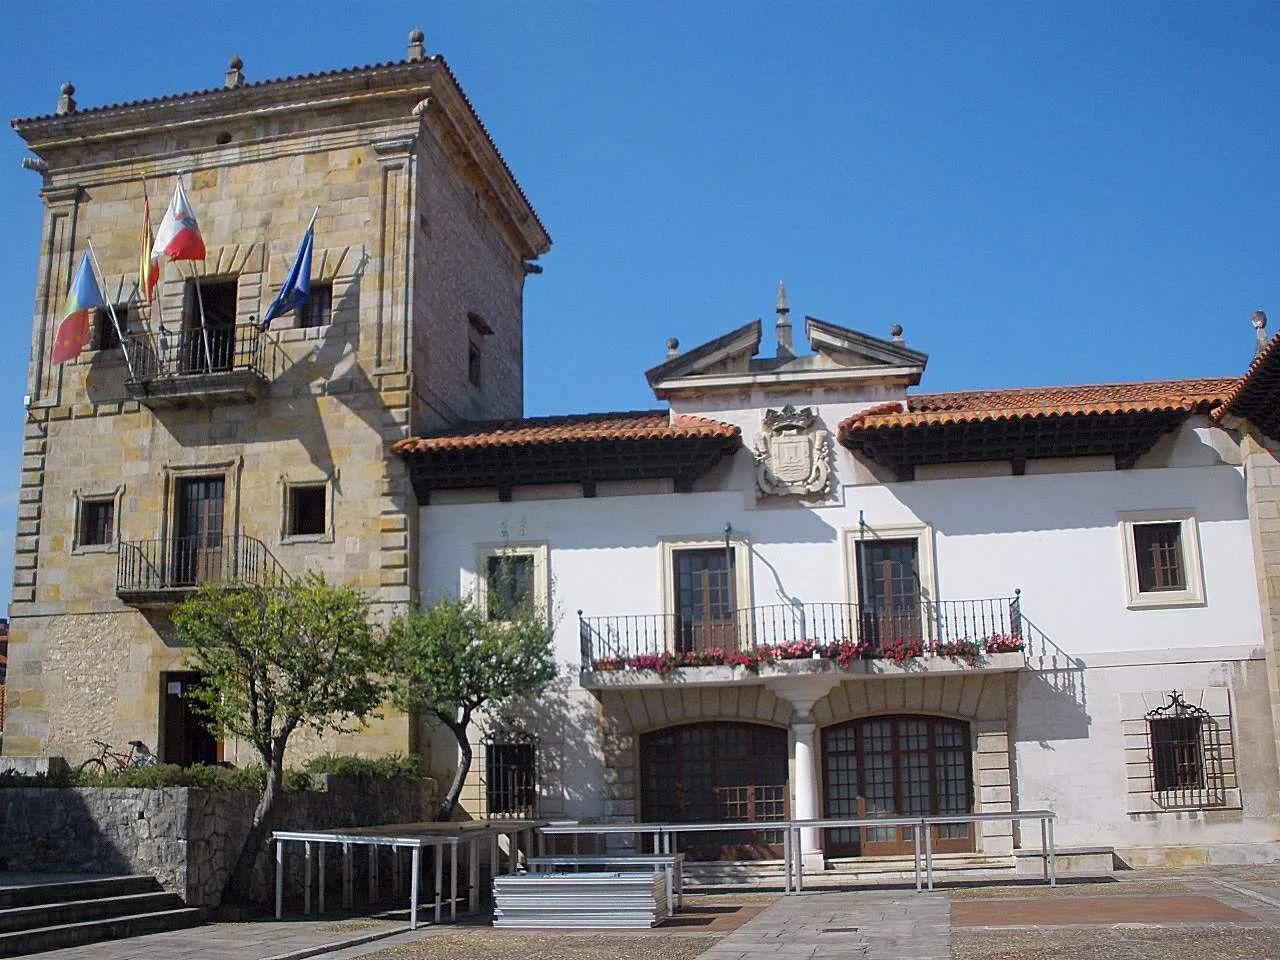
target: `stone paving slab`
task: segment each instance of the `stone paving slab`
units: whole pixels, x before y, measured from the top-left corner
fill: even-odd
[[[1256,918],[1213,897],[1188,895],[1184,896],[1143,896],[1075,897],[1056,900],[1002,899],[974,900],[952,903],[951,922],[958,926],[998,926],[1085,925],[1127,923],[1161,924],[1229,922],[1253,922]]]
[[[236,923],[213,923],[191,928],[44,952],[37,955],[43,960],[202,960],[274,960],[287,957],[296,960],[309,953],[330,950],[378,935],[388,935],[405,931],[406,923],[368,919],[338,920],[331,918],[326,920],[280,921],[271,920]]]

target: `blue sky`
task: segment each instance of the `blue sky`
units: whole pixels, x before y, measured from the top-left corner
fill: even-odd
[[[230,54],[239,53],[252,80],[403,58],[409,28],[422,26],[428,50],[445,54],[553,236],[554,248],[526,289],[527,414],[654,407],[641,372],[662,359],[669,335],[688,348],[756,317],[770,319],[777,281],[785,278],[796,318],[808,314],[881,336],[901,322],[909,344],[932,355],[922,389],[936,390],[1240,373],[1252,355],[1250,313],[1270,306],[1280,329],[1280,135],[1280,82],[1276,52],[1280,3],[870,3],[706,2],[383,2],[358,6],[326,0],[223,0],[195,5],[66,0],[56,5],[9,4],[0,48],[7,75],[2,103],[9,118],[50,113],[62,81],[71,80],[84,107],[219,86]],[[10,292],[10,330],[16,342],[29,343],[41,218],[37,175],[21,170],[22,143],[12,132],[0,139],[0,280]],[[28,351],[17,347],[0,356],[0,566],[9,569]]]

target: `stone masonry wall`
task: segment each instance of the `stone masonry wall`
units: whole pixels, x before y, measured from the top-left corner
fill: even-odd
[[[215,907],[247,831],[257,802],[256,794],[238,791],[214,792],[180,788],[153,790],[126,788],[24,788],[0,790],[0,862],[4,869],[27,872],[141,873],[155,876],[162,886],[193,906]],[[330,777],[327,790],[285,794],[280,802],[276,829],[317,829],[421,821],[424,801],[419,783],[407,781],[360,781]],[[258,860],[252,891],[256,901],[267,902],[273,894],[274,860],[269,846]],[[301,870],[286,868],[293,888],[300,884]]]
[[[366,591],[383,620],[416,602],[414,499],[403,462],[386,451],[413,426],[520,413],[523,257],[537,255],[513,219],[529,217],[493,193],[495,155],[474,137],[482,134],[446,68],[425,62],[396,65],[361,77],[358,98],[333,95],[344,76],[185,98],[111,124],[109,111],[55,118],[66,130],[19,129],[49,165],[42,192],[45,214],[34,313],[12,600],[6,755],[63,755],[74,764],[91,754],[93,737],[161,745],[161,672],[183,668],[164,610],[137,611],[116,597],[116,567],[122,542],[161,541],[173,535],[180,478],[219,475],[225,480],[224,531],[257,538],[290,575],[313,570]],[[165,266],[158,308],[132,306],[122,320],[135,333],[181,326],[185,279],[237,279],[236,323],[259,319],[285,278],[312,210],[317,208],[312,277],[333,284],[332,322],[304,330],[287,314],[263,338],[264,393],[255,403],[213,402],[161,409],[130,399],[123,351],[86,349],[76,360],[54,366],[50,353],[72,271],[91,237],[111,301],[127,302],[135,286],[145,176],[155,225],[183,171],[186,188],[206,242],[206,260]],[[319,752],[408,753],[416,746],[406,717],[388,710],[352,737],[302,738],[296,758]],[[287,535],[288,487],[298,483],[327,485],[327,530],[321,535]],[[116,503],[111,543],[86,547],[76,541],[79,503],[106,496]],[[467,360],[471,312],[487,321],[485,389],[468,385]]]

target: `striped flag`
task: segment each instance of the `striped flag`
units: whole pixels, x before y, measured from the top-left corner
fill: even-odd
[[[144,196],[143,217],[140,237],[139,288],[143,301],[148,303],[152,300],[154,289],[158,282],[160,273],[160,265],[152,260],[153,238],[150,222],[149,198],[146,194],[144,186]]]
[[[91,265],[89,252],[85,250],[69,289],[63,313],[64,318],[58,328],[53,349],[52,360],[57,364],[76,358],[85,346],[90,330],[90,314],[93,309],[106,307],[106,303]]]

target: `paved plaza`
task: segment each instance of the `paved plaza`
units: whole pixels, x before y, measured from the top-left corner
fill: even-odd
[[[1065,883],[1056,889],[1022,884],[957,887],[918,894],[909,889],[815,892],[793,897],[749,891],[689,896],[689,909],[661,928],[648,931],[512,931],[474,922],[406,931],[402,920],[361,918],[292,920],[221,924],[45,953],[44,960],[294,960],[321,954],[331,960],[682,960],[814,960],[841,958],[877,960],[1156,960],[1209,957],[1219,960],[1273,960],[1280,957],[1280,868],[1280,864],[1173,872],[1127,873],[1108,883]]]

